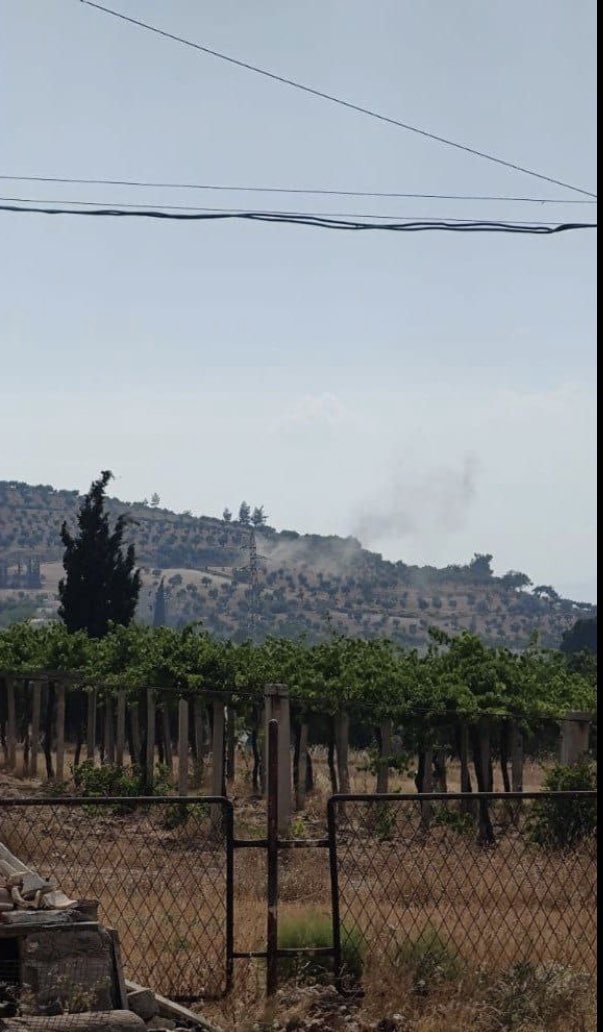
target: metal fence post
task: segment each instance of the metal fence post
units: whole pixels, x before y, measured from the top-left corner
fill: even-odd
[[[342,960],[339,894],[339,883],[337,853],[337,816],[336,812],[337,800],[332,797],[328,800],[327,809],[327,825],[328,829],[331,897],[332,925],[334,960],[334,980],[336,989],[341,992],[342,986]]]
[[[279,740],[279,727],[276,719],[271,719],[268,724],[267,819],[267,951],[266,990],[267,996],[272,996],[276,993],[278,982],[278,816],[279,790],[278,748]]]

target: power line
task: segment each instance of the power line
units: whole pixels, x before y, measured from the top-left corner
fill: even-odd
[[[90,210],[54,207],[50,208],[28,205],[0,204],[0,212],[78,216],[147,218],[167,220],[191,221],[243,220],[341,230],[361,231],[366,230],[382,230],[404,232],[441,231],[464,232],[492,232],[531,235],[550,235],[568,231],[596,228],[596,223],[561,223],[557,224],[517,223],[498,221],[474,221],[454,222],[445,220],[388,222],[379,223],[332,218],[325,216],[297,214],[284,214],[254,211],[212,212],[182,212],[151,209],[97,208]]]
[[[536,171],[424,129],[380,113],[251,64],[182,37],[89,0],[79,0],[84,4],[123,21],[127,22],[169,39],[280,83],[384,122],[507,168],[593,198],[597,195],[590,191],[545,174]]]
[[[71,199],[64,201],[60,199],[12,197],[2,196],[0,201],[24,204],[42,204],[47,205],[67,204],[71,206],[83,207],[135,209],[142,212],[158,210],[163,211],[208,212],[235,214],[246,212],[244,208],[198,207],[190,205],[174,205],[158,203],[154,205],[120,202],[87,201]],[[305,211],[254,209],[249,214],[258,215],[308,217],[313,218],[354,219],[385,221],[417,221],[429,223],[446,222],[467,223],[470,219],[452,216],[442,217],[410,215],[388,215],[376,213],[341,212],[323,211],[325,212]],[[557,226],[559,221],[534,221],[524,222],[520,220],[490,219],[486,221],[506,223],[511,222],[516,225]]]
[[[544,204],[583,205],[596,205],[598,200],[551,198],[504,195],[447,194],[389,191],[366,191],[320,188],[294,188],[255,186],[239,186],[233,185],[166,182],[101,178],[88,178],[10,175],[0,173],[0,181],[29,182],[36,182],[75,185],[104,185],[146,188],[231,192],[240,193],[258,193],[299,195],[357,197],[368,198],[446,200],[475,202],[492,201]]]

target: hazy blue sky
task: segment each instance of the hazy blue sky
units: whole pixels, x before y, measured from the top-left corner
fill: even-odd
[[[212,225],[7,215],[0,216],[1,476],[83,490],[101,467],[116,471],[115,493],[132,500],[158,492],[166,506],[214,515],[243,499],[265,505],[276,527],[353,534],[388,557],[438,565],[468,559],[474,551],[493,551],[497,571],[518,568],[576,598],[595,599],[595,237],[590,233],[544,238],[445,235],[339,234],[306,228],[227,223]],[[344,189],[579,197],[286,88],[108,17],[73,0],[0,0],[1,173]],[[109,6],[322,89],[585,187],[595,185],[595,0],[303,0],[112,0]],[[367,212],[397,215],[592,219],[595,207],[236,195],[3,182],[3,196]]]

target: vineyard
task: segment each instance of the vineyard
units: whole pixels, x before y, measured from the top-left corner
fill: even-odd
[[[181,631],[135,625],[115,628],[100,641],[53,624],[41,627],[19,624],[0,632],[0,738],[4,751],[2,825],[7,846],[74,894],[98,899],[105,919],[118,929],[128,976],[185,999],[205,999],[203,1012],[246,1032],[263,1016],[266,901],[266,811],[270,806],[270,756],[277,756],[279,872],[279,945],[289,956],[279,961],[278,1014],[310,1007],[304,1028],[340,1029],[354,1012],[361,1030],[382,1028],[375,1016],[402,1012],[411,1032],[448,1028],[502,1032],[533,1012],[547,1020],[533,1028],[560,1029],[569,1014],[576,1028],[594,1029],[596,771],[580,753],[595,747],[596,657],[542,649],[535,643],[522,654],[488,646],[467,632],[454,639],[434,630],[427,653],[404,649],[386,639],[367,641],[334,635],[319,644],[271,638],[262,644],[225,642],[193,626]],[[351,1004],[313,986],[333,979],[334,929],[340,929],[341,970],[362,980],[364,1002]],[[277,717],[283,750],[266,751],[267,720]],[[322,951],[322,963],[291,960],[297,949]],[[315,1019],[310,1008],[324,1004],[332,1011]]]
[[[557,751],[558,722],[571,713],[595,714],[596,702],[596,658],[569,658],[562,653],[533,646],[522,654],[488,646],[467,632],[453,639],[435,630],[427,653],[404,649],[386,639],[368,641],[337,636],[316,644],[273,638],[261,644],[224,642],[192,626],[182,631],[140,626],[118,627],[100,641],[81,633],[68,634],[60,624],[35,629],[26,624],[14,626],[0,633],[0,669],[11,689],[2,693],[1,730],[6,743],[7,721],[13,721],[11,735],[22,743],[25,768],[35,739],[43,728],[48,777],[53,775],[51,754],[57,735],[74,743],[76,767],[87,741],[89,758],[97,747],[111,759],[128,744],[134,766],[151,757],[148,778],[154,777],[155,744],[162,764],[172,765],[172,742],[186,726],[187,741],[179,746],[188,766],[190,752],[198,788],[205,741],[213,741],[213,763],[232,779],[237,742],[253,754],[252,787],[257,791],[262,777],[261,742],[264,731],[266,685],[285,685],[291,711],[295,784],[311,745],[326,746],[332,789],[349,787],[348,748],[364,748],[378,791],[387,791],[389,772],[418,766],[415,780],[418,790],[432,790],[434,775],[441,788],[446,788],[446,762],[458,759],[461,764],[461,789],[470,789],[469,760],[473,758],[477,787],[483,791],[492,786],[492,757],[499,759],[505,789],[521,786],[521,755],[528,744]],[[147,733],[149,689],[152,693],[154,739],[150,753]],[[39,728],[30,734],[34,683],[38,683],[37,714]],[[213,789],[219,794],[223,782],[215,776]],[[98,707],[104,720],[95,720]]]

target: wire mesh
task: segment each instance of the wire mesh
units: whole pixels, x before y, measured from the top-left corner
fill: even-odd
[[[75,900],[98,900],[100,922],[118,933],[126,978],[182,1001],[222,996],[228,989],[229,910],[231,897],[228,858],[232,829],[232,809],[227,800],[189,799],[151,800],[109,799],[19,801],[18,806],[0,801],[0,840],[16,857],[42,877],[52,879],[61,890]]]
[[[596,971],[596,793],[548,794],[517,798],[500,795],[479,798],[398,796],[334,797],[330,802],[333,873],[337,924],[341,940],[340,958],[345,975],[346,949],[364,950],[367,965],[407,982],[410,991],[420,992],[433,985],[464,978],[483,979],[506,972],[531,971],[537,978],[553,971],[590,979]]]

